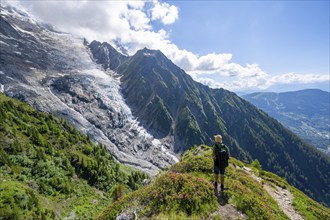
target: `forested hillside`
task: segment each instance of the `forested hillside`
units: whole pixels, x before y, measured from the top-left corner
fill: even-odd
[[[62,219],[69,216],[80,219],[85,218],[91,218],[96,215],[113,200],[125,192],[135,190],[142,185],[142,180],[149,178],[146,174],[117,163],[104,146],[95,144],[90,141],[89,137],[81,134],[64,120],[45,113],[41,113],[22,103],[7,97],[0,93],[0,219]]]

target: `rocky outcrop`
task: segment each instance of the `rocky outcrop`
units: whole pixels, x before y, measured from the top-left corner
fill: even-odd
[[[91,50],[92,53],[96,63],[100,64],[102,65],[104,69],[108,69],[115,70],[120,64],[124,62],[127,58],[126,56],[120,53],[109,44],[105,42],[101,43],[97,41],[94,40],[88,45]]]

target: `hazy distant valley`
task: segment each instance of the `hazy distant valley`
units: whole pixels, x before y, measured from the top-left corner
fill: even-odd
[[[330,107],[329,109],[330,101],[330,93],[324,91],[313,89],[308,90],[303,90],[294,92],[278,93],[255,93],[248,95],[244,95],[243,97],[276,119],[307,142],[330,156]]]

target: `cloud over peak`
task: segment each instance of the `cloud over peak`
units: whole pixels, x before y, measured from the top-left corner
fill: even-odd
[[[313,82],[326,82],[330,80],[328,74],[308,74],[288,73],[280,75],[271,75],[262,70],[258,64],[247,64],[243,65],[232,62],[233,53],[211,53],[203,55],[198,55],[181,48],[171,42],[169,33],[162,28],[162,24],[168,26],[176,22],[179,17],[179,9],[175,5],[157,0],[149,1],[69,1],[21,1],[14,2],[9,0],[9,4],[15,4],[15,6],[24,8],[40,20],[53,25],[60,30],[86,37],[88,41],[96,40],[110,42],[118,42],[124,46],[131,55],[141,48],[159,49],[170,59],[177,65],[183,69],[197,81],[214,88],[225,88],[234,91],[242,91],[249,90],[254,91],[267,89],[277,84],[294,84],[295,82],[306,84]],[[156,30],[154,21],[159,21]]]

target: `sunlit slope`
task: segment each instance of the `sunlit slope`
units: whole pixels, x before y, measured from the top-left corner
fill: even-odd
[[[330,210],[314,201],[298,190],[290,185],[283,179],[272,173],[268,172],[262,170],[259,162],[255,160],[252,164],[247,164],[233,158],[230,159],[230,163],[227,169],[225,184],[226,190],[217,197],[214,194],[212,182],[213,178],[212,170],[213,164],[210,147],[203,145],[188,150],[182,157],[181,161],[175,164],[166,171],[159,174],[152,183],[147,186],[125,196],[107,208],[98,219],[114,219],[118,216],[130,216],[139,219],[160,219],[164,218],[173,219],[189,218],[194,219],[282,219],[291,219],[294,214],[297,218],[312,219],[330,219]],[[280,194],[284,191],[283,201],[287,201],[287,204],[282,204],[282,200],[275,197],[275,193]]]

